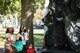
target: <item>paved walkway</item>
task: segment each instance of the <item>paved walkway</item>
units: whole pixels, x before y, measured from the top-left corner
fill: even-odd
[[[42,48],[41,50],[41,48],[43,47],[35,47],[36,53],[41,53]]]
[[[0,53],[3,53],[3,48],[0,48]]]

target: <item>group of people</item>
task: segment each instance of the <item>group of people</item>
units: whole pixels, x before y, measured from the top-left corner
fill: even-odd
[[[13,27],[9,27],[8,29],[7,27],[6,34],[6,41],[4,45],[5,48],[4,53],[35,53],[35,49],[33,47],[32,43],[29,42],[29,35],[25,27],[21,27],[18,34],[16,36],[14,33],[14,28]]]

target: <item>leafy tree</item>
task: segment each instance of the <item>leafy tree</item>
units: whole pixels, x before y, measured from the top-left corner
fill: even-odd
[[[35,0],[34,7],[35,10],[39,8],[41,9],[45,8],[44,7],[45,0]]]
[[[0,13],[3,14],[13,13],[17,11],[18,12],[22,11],[21,10],[21,0],[0,0]],[[38,0],[40,1],[37,0],[33,0],[35,1],[34,6],[34,10],[35,12],[37,8],[39,8],[43,9],[44,5],[44,0]]]
[[[17,1],[15,0],[0,0],[0,13],[3,14],[14,13],[16,11],[20,12],[21,7],[21,3],[20,2],[22,1],[18,0]]]
[[[34,13],[37,8],[43,9],[44,4],[44,0],[21,0],[21,6],[22,4],[21,9],[22,9],[21,12],[21,25],[27,28],[25,29],[28,30],[29,30],[29,41],[33,44],[34,44],[33,40],[34,42],[33,35],[33,23]]]
[[[39,0],[41,1],[35,0],[0,0],[0,13],[4,15],[5,15],[9,13],[12,14],[10,13],[19,12],[21,11],[21,25],[25,26],[28,31],[29,29],[29,34],[30,36],[29,37],[31,42],[33,43],[33,25],[34,11],[38,8],[41,8],[42,9],[44,5],[42,4],[44,4],[44,0]],[[41,7],[39,7],[39,6],[40,6]]]
[[[28,30],[29,34],[29,43],[30,41],[33,45],[34,44],[33,39],[33,24],[34,12],[34,0],[21,0],[21,6],[22,4],[21,9],[22,9],[21,12],[21,25],[27,28],[25,29]]]

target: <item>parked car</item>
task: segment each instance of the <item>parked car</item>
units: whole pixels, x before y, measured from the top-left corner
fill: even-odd
[[[41,20],[39,24],[33,24],[33,29],[44,29],[44,24]]]

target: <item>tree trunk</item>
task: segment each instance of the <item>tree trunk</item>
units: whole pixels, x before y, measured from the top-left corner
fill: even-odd
[[[25,29],[29,31],[29,42],[31,42],[34,46],[33,33],[33,24],[34,12],[34,8],[33,3],[34,5],[34,0],[21,0],[21,6],[22,4],[21,8],[22,6],[21,15],[21,25],[27,28]]]

